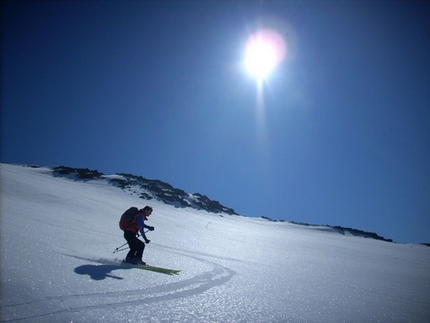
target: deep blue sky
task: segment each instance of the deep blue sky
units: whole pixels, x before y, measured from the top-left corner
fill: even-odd
[[[182,1],[178,2],[118,1],[8,1],[2,1],[1,86],[1,162],[86,167],[108,174],[123,172],[165,181],[188,192],[200,192],[245,215],[319,224],[341,225],[374,232],[399,242],[430,242],[430,4],[416,1]],[[241,65],[246,39],[257,26],[277,28],[285,37],[291,53],[264,84],[264,111],[257,112],[255,81],[244,72]]]

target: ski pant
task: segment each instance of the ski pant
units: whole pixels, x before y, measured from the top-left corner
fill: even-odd
[[[129,231],[125,231],[124,233],[124,237],[126,240],[129,246],[130,250],[127,255],[127,258],[137,258],[141,260],[145,246],[145,245],[142,241],[137,238],[136,233]]]

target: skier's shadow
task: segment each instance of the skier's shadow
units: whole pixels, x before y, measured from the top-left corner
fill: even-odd
[[[115,275],[111,273],[113,270],[122,269],[128,269],[126,268],[115,265],[108,265],[102,264],[100,265],[83,265],[75,268],[74,272],[81,275],[89,275],[90,278],[94,280],[103,280],[108,277],[111,278],[120,280],[124,278]]]

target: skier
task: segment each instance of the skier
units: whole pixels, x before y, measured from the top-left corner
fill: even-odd
[[[151,206],[146,206],[137,212],[124,230],[124,236],[129,246],[130,250],[127,255],[124,261],[127,263],[145,265],[147,264],[142,260],[142,258],[146,242],[147,245],[150,241],[146,236],[144,230],[146,227],[149,231],[153,231],[155,227],[146,225],[144,221],[150,216],[153,210]],[[142,240],[138,239],[138,235],[139,231],[145,242],[145,244]]]

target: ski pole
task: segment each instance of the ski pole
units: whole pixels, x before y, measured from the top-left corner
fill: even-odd
[[[127,242],[122,245],[116,248],[115,249],[113,252],[114,253],[122,250],[124,249],[120,249],[125,246],[128,242]]]
[[[114,250],[113,253],[119,252],[122,251],[127,250],[130,248],[127,246],[121,249]]]
[[[127,242],[122,245],[116,248],[115,249],[112,253],[118,252],[126,249],[127,248],[123,249],[120,248],[122,248],[129,243]],[[146,233],[150,230],[146,230],[145,233]],[[138,237],[140,236],[138,232],[137,237]]]

